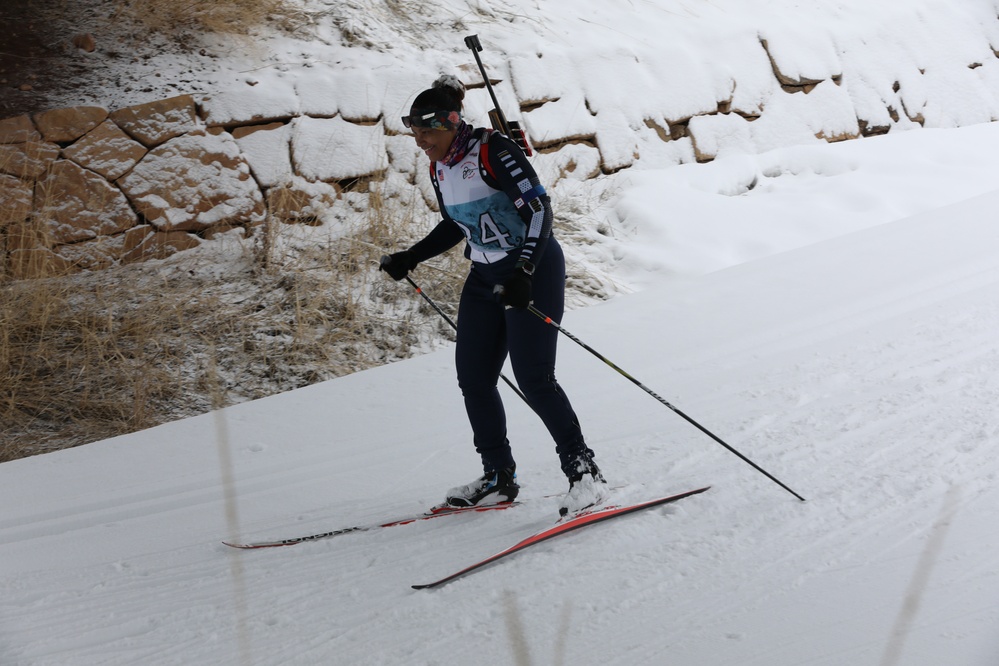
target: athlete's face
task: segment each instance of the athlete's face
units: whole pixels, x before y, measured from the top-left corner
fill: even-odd
[[[423,150],[431,161],[441,161],[447,153],[457,133],[457,130],[445,130],[417,127],[413,127],[412,129],[418,147]]]

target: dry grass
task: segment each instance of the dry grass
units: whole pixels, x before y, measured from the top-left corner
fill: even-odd
[[[0,417],[4,424],[0,461],[64,446],[67,442],[81,443],[91,437],[108,436],[153,425],[158,402],[175,400],[182,385],[176,369],[185,347],[169,333],[182,328],[186,316],[179,312],[181,306],[174,298],[137,297],[123,308],[118,298],[126,286],[95,284],[95,280],[50,279],[15,282],[4,286],[0,299],[0,318],[5,336],[0,343],[0,368],[3,391]]]
[[[294,13],[284,0],[115,0],[116,15],[132,19],[152,30],[167,34],[174,34],[182,30],[189,29],[199,32],[233,34],[245,34],[251,29],[262,24],[272,17],[284,20]]]
[[[0,276],[0,462],[123,434],[234,403],[278,393],[411,356],[450,335],[450,329],[403,284],[394,283],[376,270],[379,256],[422,234],[413,212],[427,209],[394,198],[386,202],[376,193],[346,193],[325,216],[325,227],[271,223],[246,240],[237,231],[166,260],[51,278],[20,281]],[[433,297],[452,312],[465,267],[457,252],[419,271]]]

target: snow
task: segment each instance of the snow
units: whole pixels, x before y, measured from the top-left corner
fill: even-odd
[[[876,664],[897,648],[903,664],[992,664],[999,648],[994,508],[996,501],[999,369],[994,333],[999,322],[999,232],[992,221],[999,194],[994,192],[901,219],[571,313],[563,324],[574,333],[809,499],[802,505],[566,339],[561,350],[561,375],[610,480],[629,484],[618,494],[629,500],[711,484],[713,490],[674,507],[566,536],[430,594],[409,589],[502,548],[551,522],[558,500],[541,500],[502,514],[446,519],[260,553],[226,551],[221,538],[294,535],[395,517],[439,500],[440,491],[476,472],[447,350],[105,442],[1,465],[4,664],[136,663],[454,663],[490,651],[502,663],[514,663],[513,616],[536,663],[561,663]],[[535,497],[560,490],[556,458],[529,411],[506,394],[525,495]],[[906,142],[882,142],[887,152],[905,152]]]
[[[122,187],[132,199],[145,207],[144,213],[152,224],[166,230],[178,228],[206,228],[218,222],[235,216],[260,217],[260,190],[249,176],[249,166],[240,159],[241,154],[237,143],[230,134],[209,134],[189,133],[172,139],[154,149],[130,172],[121,178]],[[164,180],[171,185],[169,201],[154,192]],[[194,202],[207,202],[201,209]]]
[[[260,121],[290,117],[298,113],[299,103],[292,83],[275,77],[264,86],[257,86],[258,80],[252,77],[233,84],[217,93],[207,95],[202,101],[202,109],[206,122],[211,125],[221,125],[243,123],[255,120]]]
[[[385,135],[380,125],[370,126],[357,125],[339,118],[323,119],[304,117],[296,119],[293,131],[293,159],[303,177],[322,181],[340,180],[374,174],[386,168]]]
[[[629,233],[617,249],[621,258],[616,273],[638,288],[661,279],[661,272],[687,276],[716,270],[962,200],[994,189],[999,161],[981,146],[994,146],[998,135],[995,123],[967,127],[958,132],[943,130],[924,130],[832,144],[799,145],[761,154],[743,154],[701,165],[687,164],[664,170],[634,170],[620,176],[626,183],[614,209],[621,228]],[[643,236],[640,243],[633,242],[636,234]],[[617,238],[606,241],[616,246]]]
[[[251,169],[258,184],[262,187],[268,188],[286,183],[293,178],[293,169],[289,147],[292,128],[290,124],[255,131],[245,136],[236,139],[240,149]]]
[[[562,338],[558,373],[618,500],[637,500],[712,485],[712,490],[680,503],[562,536],[432,592],[411,590],[501,550],[554,521],[563,485],[553,447],[534,415],[503,387],[526,505],[513,510],[429,521],[270,551],[240,552],[221,546],[221,540],[293,536],[398,517],[427,507],[478,472],[448,346],[423,356],[95,444],[0,465],[0,662],[5,666],[175,664],[443,664],[473,662],[575,664],[993,666],[999,659],[999,535],[996,529],[999,424],[999,228],[995,223],[999,162],[996,93],[999,35],[996,2],[831,3],[803,9],[796,1],[630,3],[630,12],[588,0],[573,3],[510,1],[411,7],[405,17],[380,4],[343,3],[341,28],[363,45],[346,48],[322,25],[312,43],[270,37],[279,64],[294,53],[310,67],[231,64],[251,79],[213,97],[212,118],[221,123],[322,107],[376,124],[353,125],[340,117],[307,117],[238,140],[253,170],[283,179],[289,132],[310,149],[290,157],[318,178],[347,178],[390,167],[389,183],[425,171],[395,132],[400,109],[462,51],[459,35],[480,32],[491,67],[506,78],[503,52],[538,61],[536,80],[527,61],[510,65],[519,93],[547,102],[522,116],[536,140],[559,130],[609,135],[599,157],[621,171],[585,181],[600,169],[595,148],[579,143],[533,159],[555,199],[559,219],[578,222],[563,235],[573,285],[595,280],[613,299],[566,313],[565,328],[809,500],[797,500],[567,338]],[[730,99],[733,109],[765,108],[758,121],[724,113],[690,122],[695,140],[716,141],[720,158],[697,165],[690,138],[664,142],[645,119],[671,124]],[[829,144],[813,136],[850,130],[844,110],[850,102],[892,128],[888,135]],[[811,93],[787,93],[760,72],[768,66],[759,35],[786,76],[823,80]],[[327,151],[333,141],[372,160],[346,163]],[[489,102],[470,92],[469,112],[483,117]],[[497,88],[506,109],[516,109],[508,80]],[[338,96],[334,79],[357,94]],[[872,112],[897,110],[898,122]],[[909,120],[921,112],[928,130]]]

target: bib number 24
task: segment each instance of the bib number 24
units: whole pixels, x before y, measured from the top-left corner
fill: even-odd
[[[510,234],[504,233],[492,218],[489,213],[483,213],[479,218],[479,234],[482,245],[487,246],[494,243],[504,250],[510,249],[514,246],[509,243]]]

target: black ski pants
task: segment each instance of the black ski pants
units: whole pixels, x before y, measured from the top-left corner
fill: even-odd
[[[508,308],[501,304],[493,292],[495,285],[503,283],[513,270],[516,258],[512,256],[495,264],[473,263],[460,298],[457,326],[456,360],[457,376],[472,430],[476,451],[480,454],[485,472],[514,466],[515,462],[507,436],[506,415],[498,387],[499,376],[508,355],[519,387],[554,439],[562,470],[568,476],[577,470],[579,459],[590,460],[594,453],[586,447],[578,419],[566,395],[556,380],[555,369],[558,330],[527,310]],[[565,269],[564,254],[553,236],[548,241],[543,257],[536,267],[532,282],[532,298],[537,309],[558,322],[564,313]]]

